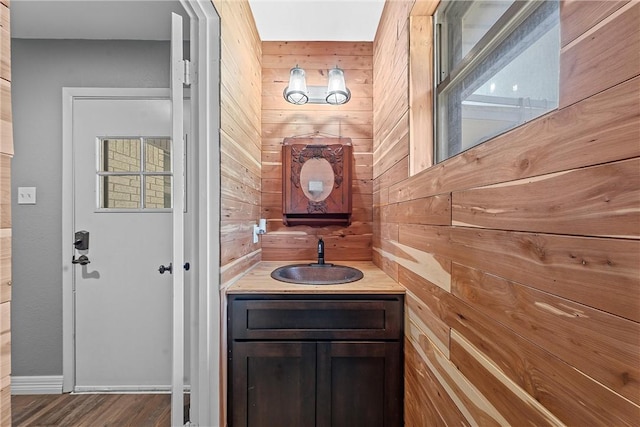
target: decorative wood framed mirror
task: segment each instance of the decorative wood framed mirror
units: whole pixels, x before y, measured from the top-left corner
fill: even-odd
[[[284,138],[282,154],[283,176],[283,221],[286,226],[301,225],[319,226],[328,225],[350,225],[351,219],[352,152],[351,138],[310,137],[308,138]]]

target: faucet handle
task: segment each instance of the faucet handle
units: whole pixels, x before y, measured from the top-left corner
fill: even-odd
[[[324,242],[321,236],[318,241],[317,254],[318,252],[318,264],[324,264]]]

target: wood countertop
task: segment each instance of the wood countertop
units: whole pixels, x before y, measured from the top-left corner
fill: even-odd
[[[404,294],[406,289],[392,279],[383,271],[371,262],[361,261],[332,261],[333,264],[354,267],[363,272],[364,276],[361,280],[350,283],[330,285],[310,285],[286,283],[273,279],[270,275],[272,271],[281,266],[293,264],[303,264],[305,261],[264,261],[259,263],[234,283],[226,290],[227,294],[244,294],[257,293],[280,294]]]

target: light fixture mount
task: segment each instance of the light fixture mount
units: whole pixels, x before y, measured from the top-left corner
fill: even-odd
[[[290,74],[289,84],[284,90],[283,95],[286,101],[297,105],[302,105],[307,103],[314,104],[322,104],[341,105],[349,101],[351,97],[351,92],[346,86],[343,69],[336,67],[328,71],[328,86],[307,86],[304,70],[297,65],[290,70]]]

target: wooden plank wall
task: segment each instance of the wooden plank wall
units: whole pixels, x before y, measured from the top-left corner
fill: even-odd
[[[220,18],[221,31],[220,86],[220,106],[221,204],[221,233],[220,237],[221,263],[221,308],[220,328],[222,341],[220,352],[221,367],[220,386],[221,396],[220,403],[221,425],[226,425],[226,386],[227,382],[226,365],[226,288],[261,259],[260,244],[253,244],[252,237],[253,226],[260,217],[261,187],[261,44],[248,1],[244,0],[212,0]]]
[[[311,260],[317,257],[316,243],[319,236],[325,240],[326,260],[372,260],[372,138],[373,132],[372,87],[373,59],[371,42],[263,42],[262,49],[262,217],[267,219],[267,233],[262,238],[262,260]],[[349,227],[339,226],[314,227],[304,226],[285,227],[282,221],[282,182],[281,145],[285,137],[303,136],[316,133],[320,136],[344,136],[352,139],[355,164],[352,183],[352,223]],[[287,103],[281,94],[288,83],[290,69],[297,64],[306,71],[307,85],[326,85],[327,71],[337,65],[344,70],[346,83],[352,94],[351,101],[341,106],[310,104],[300,106]]]
[[[10,325],[11,297],[11,240],[12,236],[11,219],[11,159],[14,153],[13,148],[12,118],[11,109],[11,87],[9,5],[9,1],[0,1],[0,8],[0,426],[11,426],[11,329]]]
[[[407,289],[405,359],[405,425],[541,425],[638,426],[640,409],[640,2],[563,0],[561,4],[561,33],[560,108],[523,126],[410,177],[407,111],[408,18],[414,1],[387,1],[374,45],[374,262]],[[416,7],[430,10],[422,0],[417,0]]]
[[[220,16],[221,24],[221,142],[221,282],[223,288],[260,260],[260,245],[252,242],[252,228],[260,217],[261,191],[261,43],[248,2],[215,0],[214,4]]]

